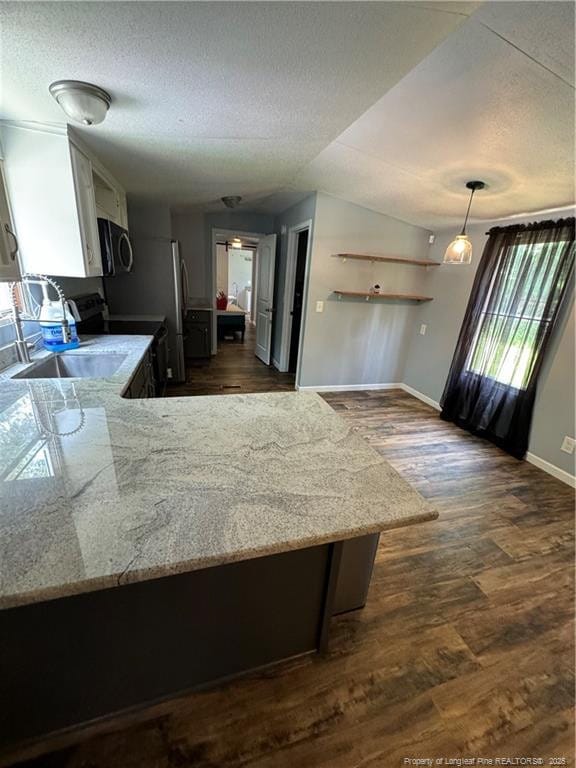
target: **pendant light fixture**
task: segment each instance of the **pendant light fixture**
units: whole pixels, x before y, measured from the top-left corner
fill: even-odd
[[[105,118],[111,102],[111,97],[106,91],[95,85],[83,81],[67,80],[60,80],[52,83],[49,87],[50,93],[70,119],[87,126],[101,123]]]
[[[485,183],[481,181],[467,181],[466,186],[471,192],[464,223],[461,233],[450,243],[446,250],[443,261],[445,263],[470,264],[472,255],[472,244],[466,233],[466,227],[473,197],[475,192],[485,188]]]

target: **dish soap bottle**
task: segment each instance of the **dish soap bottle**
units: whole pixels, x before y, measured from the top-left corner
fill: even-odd
[[[52,301],[44,297],[42,304],[39,320],[42,336],[43,344],[46,349],[53,352],[59,352],[77,348],[79,344],[75,320],[68,307],[67,302],[65,305],[66,319],[68,323],[70,335],[70,340],[65,342],[63,336],[62,315],[63,317],[63,306],[62,302],[58,300]]]

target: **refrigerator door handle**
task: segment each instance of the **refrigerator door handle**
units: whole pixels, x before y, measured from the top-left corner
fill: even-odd
[[[189,279],[187,267],[185,262],[183,258],[181,258],[181,267],[183,279],[182,281],[183,301],[183,311],[185,314],[188,301],[189,287]]]
[[[183,331],[183,316],[185,309],[183,305],[183,285],[182,262],[179,251],[179,246],[178,241],[172,241],[172,255],[173,263],[175,310],[175,314],[176,334],[181,335]]]

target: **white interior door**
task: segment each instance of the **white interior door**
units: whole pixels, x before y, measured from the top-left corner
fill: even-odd
[[[256,315],[256,340],[255,355],[266,364],[270,364],[272,339],[273,301],[276,246],[276,235],[272,234],[262,238],[259,242],[257,252]]]

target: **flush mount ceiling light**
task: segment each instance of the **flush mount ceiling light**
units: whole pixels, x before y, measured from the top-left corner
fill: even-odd
[[[480,190],[485,188],[485,183],[481,181],[468,181],[466,186],[471,192],[463,227],[461,232],[449,245],[446,250],[443,261],[445,263],[470,264],[472,255],[472,244],[466,233],[466,228],[472,201],[475,191]]]
[[[105,118],[111,102],[111,98],[109,94],[98,86],[83,81],[67,80],[60,80],[52,83],[48,88],[51,94],[69,118],[86,126],[102,123]]]
[[[232,209],[238,206],[242,200],[241,196],[225,196],[220,199],[226,207]]]

